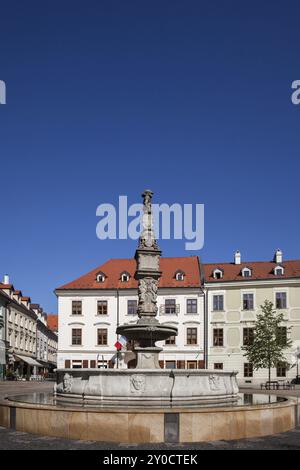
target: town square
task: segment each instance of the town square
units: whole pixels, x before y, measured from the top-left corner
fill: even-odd
[[[201,450],[300,450],[300,303],[299,198],[299,71],[297,1],[271,2],[171,0],[160,2],[101,0],[53,2],[30,0],[13,6],[3,2],[1,10],[0,129],[1,188],[0,277],[0,450],[56,450],[95,451],[100,465],[199,465]]]

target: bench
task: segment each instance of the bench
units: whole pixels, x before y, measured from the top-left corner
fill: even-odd
[[[281,389],[285,390],[294,389],[295,387],[296,386],[288,381],[280,381],[282,382],[276,381],[266,381],[265,383],[261,383],[261,391],[262,389],[269,390],[277,390]]]
[[[278,381],[266,381],[265,383],[261,383],[261,389],[271,390],[272,388],[273,390],[276,389],[276,391],[279,387],[279,385]]]

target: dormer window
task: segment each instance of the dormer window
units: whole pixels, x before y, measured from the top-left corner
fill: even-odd
[[[213,273],[213,277],[216,279],[222,279],[223,277],[223,271],[220,269],[218,268],[214,270]]]
[[[284,275],[284,268],[282,266],[278,266],[274,268],[274,273],[276,276],[280,276]]]
[[[184,279],[184,278],[185,275],[183,271],[177,271],[175,274],[175,279],[178,281],[183,281]]]
[[[130,278],[130,276],[128,272],[123,272],[121,275],[121,282],[128,282]]]
[[[242,276],[245,277],[251,277],[252,275],[252,270],[250,268],[246,267],[242,269]]]
[[[105,274],[103,273],[98,273],[96,278],[97,280],[97,282],[104,282],[106,278]]]

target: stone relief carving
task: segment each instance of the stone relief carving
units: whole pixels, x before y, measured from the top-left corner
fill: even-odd
[[[144,375],[136,374],[138,375],[133,375],[130,380],[130,388],[132,393],[137,393],[141,394],[144,393],[145,387],[145,377]]]
[[[139,284],[138,294],[139,298],[139,312],[150,312],[154,314],[158,313],[157,312],[157,299],[158,281],[152,278],[145,277],[147,278],[140,279]]]
[[[212,391],[216,391],[221,390],[221,377],[216,375],[210,375],[209,378],[209,382],[210,390]]]
[[[72,388],[73,382],[73,378],[70,374],[66,373],[63,378],[63,391],[66,392],[70,392]]]

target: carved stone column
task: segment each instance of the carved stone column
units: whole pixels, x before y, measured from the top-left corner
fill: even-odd
[[[137,357],[137,369],[156,369],[160,368],[158,359],[158,355],[163,349],[155,345],[156,341],[164,340],[173,335],[177,335],[177,328],[169,325],[161,325],[156,317],[158,311],[157,304],[157,295],[159,278],[161,277],[160,264],[161,251],[156,241],[153,226],[152,204],[151,202],[153,194],[151,190],[147,190],[142,194],[143,200],[143,208],[142,231],[137,249],[135,255],[137,265],[135,277],[138,281],[138,306],[137,311],[139,319],[136,324],[132,325],[125,324],[117,327],[117,333],[122,334],[130,340],[134,340],[134,351]]]

